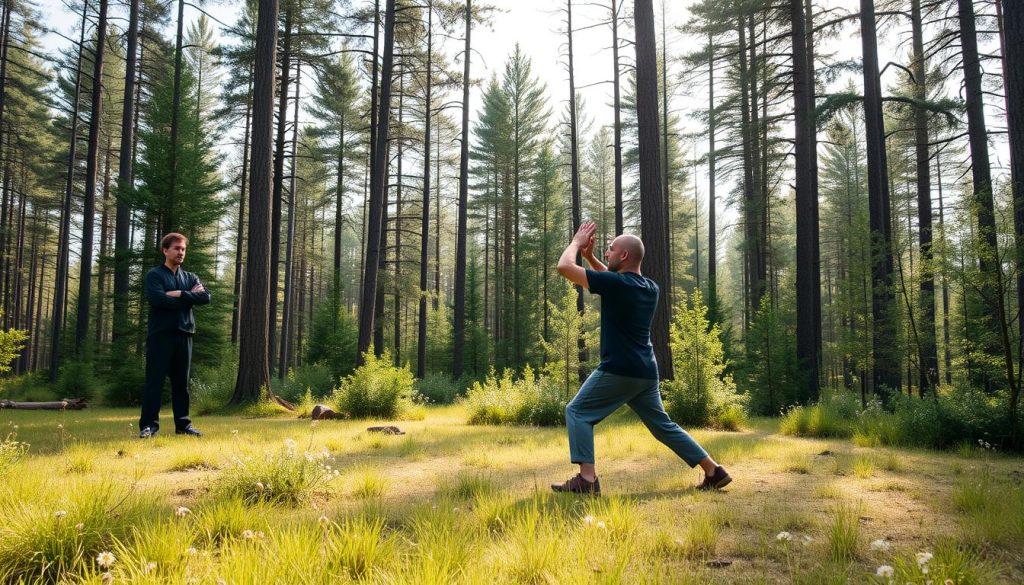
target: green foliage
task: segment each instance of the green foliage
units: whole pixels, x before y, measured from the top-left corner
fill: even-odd
[[[674,312],[675,318],[670,331],[670,340],[675,379],[664,383],[662,389],[667,402],[667,411],[675,422],[685,425],[710,425],[735,431],[743,422],[741,397],[737,396],[732,376],[727,374],[719,326],[709,324],[701,293],[697,289],[689,299],[685,291],[680,291],[680,301]]]
[[[313,363],[290,369],[283,384],[278,385],[274,390],[276,395],[290,402],[298,402],[308,393],[313,399],[321,399],[330,395],[333,390],[336,378],[326,364]]]
[[[232,356],[223,360],[217,366],[197,367],[192,374],[190,384],[191,408],[197,414],[207,414],[216,412],[225,408],[233,395],[237,378],[238,365],[236,357]]]
[[[853,394],[844,393],[811,406],[795,407],[788,412],[779,424],[781,433],[799,436],[830,437],[853,437],[858,444],[873,445],[914,446],[948,450],[964,444],[980,444],[1002,449],[1019,450],[1022,445],[1014,443],[1006,413],[1008,409],[1005,397],[994,397],[976,389],[966,388],[942,388],[938,395],[923,399],[894,394],[885,408],[877,400],[870,403],[863,411]]]
[[[17,358],[22,349],[23,349],[28,338],[28,332],[23,330],[11,329],[6,330],[0,330],[0,374],[10,371],[13,360]],[[0,312],[1,317],[3,312]]]
[[[464,400],[469,412],[468,424],[505,424],[551,426],[564,424],[564,411],[569,399],[565,396],[561,385],[546,378],[538,379],[528,365],[519,379],[513,379],[513,372],[507,368],[499,379],[491,372],[483,383],[475,382]]]
[[[4,379],[0,384],[0,393],[4,398],[17,401],[49,401],[63,398],[57,395],[56,388],[49,382],[46,371],[40,370],[12,378]]]
[[[333,392],[333,399],[340,412],[351,418],[397,418],[410,409],[416,397],[413,376],[407,367],[395,367],[390,352],[386,351],[379,358],[374,355],[372,349],[364,355],[365,363],[348,376],[342,379]]]
[[[109,378],[110,380],[104,392],[104,404],[112,406],[135,406],[140,405],[145,382],[145,356],[130,353],[113,362]]]
[[[94,365],[91,361],[82,359],[70,359],[63,362],[56,384],[57,393],[62,397],[73,398],[84,398],[91,399],[103,393],[103,384],[94,371]]]
[[[750,413],[757,415],[775,415],[792,405],[802,403],[799,391],[803,386],[804,372],[798,365],[795,338],[795,316],[792,309],[782,309],[794,305],[781,301],[778,309],[772,309],[768,294],[761,299],[761,306],[751,324],[746,337],[747,353],[740,369],[742,389],[748,398],[747,405]]]
[[[428,404],[451,404],[464,393],[465,387],[460,381],[452,381],[450,375],[440,374],[429,374],[424,378],[416,381],[415,384],[417,394],[422,397]]]
[[[321,488],[338,476],[338,472],[325,462],[329,454],[325,451],[317,453],[305,452],[299,454],[294,440],[286,439],[284,446],[274,453],[267,453],[260,457],[248,456],[235,458],[231,467],[224,470],[217,482],[217,490],[224,495],[242,500],[247,506],[261,503],[295,505],[306,502],[316,489]]]
[[[327,365],[336,379],[352,372],[356,357],[358,333],[358,322],[343,306],[339,306],[336,314],[330,298],[318,304],[314,314],[308,343],[307,362]]]
[[[579,388],[579,369],[592,369],[599,355],[597,326],[598,314],[593,311],[582,313],[577,310],[577,294],[575,286],[567,280],[563,280],[554,289],[555,294],[562,293],[556,297],[557,303],[548,302],[549,322],[550,329],[548,341],[541,340],[546,359],[543,371],[543,376],[548,384],[556,387],[567,403]],[[582,338],[589,350],[589,361],[581,362],[579,358],[578,340]]]

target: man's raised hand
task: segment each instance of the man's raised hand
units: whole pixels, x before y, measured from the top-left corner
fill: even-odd
[[[592,250],[594,243],[594,235],[596,231],[596,225],[592,222],[588,222],[580,225],[579,229],[574,236],[572,241],[578,245],[581,251]]]

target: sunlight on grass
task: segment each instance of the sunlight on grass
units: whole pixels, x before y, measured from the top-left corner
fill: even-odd
[[[361,467],[350,471],[345,477],[349,492],[354,498],[363,499],[380,498],[386,493],[388,485],[386,480],[378,469],[370,467]]]
[[[873,476],[875,471],[875,464],[873,458],[869,456],[859,456],[855,461],[853,467],[853,471],[857,478],[867,479]]]
[[[188,452],[176,456],[172,459],[167,468],[168,472],[180,472],[210,470],[214,470],[218,468],[212,461],[210,457],[203,453],[197,452]]]
[[[831,516],[827,528],[828,548],[829,556],[834,562],[842,564],[856,560],[860,552],[861,542],[859,517],[861,508],[845,504],[839,504],[830,510]]]
[[[963,515],[962,528],[967,542],[978,547],[997,546],[1010,550],[1020,550],[1024,545],[1024,487],[1018,482],[1014,483],[996,479],[988,468],[972,477],[965,477],[955,489],[952,496],[956,510]]]

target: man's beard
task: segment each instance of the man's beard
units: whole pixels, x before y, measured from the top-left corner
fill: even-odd
[[[614,258],[609,260],[608,270],[614,272],[618,272],[621,263],[619,259]]]

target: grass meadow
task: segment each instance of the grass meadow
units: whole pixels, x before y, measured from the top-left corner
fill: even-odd
[[[629,412],[621,411],[598,427],[596,443],[604,497],[584,498],[551,494],[547,484],[570,477],[565,429],[466,425],[467,413],[460,407],[428,407],[422,421],[319,421],[291,418],[198,417],[195,424],[207,434],[201,439],[175,436],[166,411],[163,431],[151,441],[137,440],[137,411],[99,408],[68,412],[0,411],[0,438],[8,436],[0,457],[0,583],[314,584],[319,583],[806,583],[986,584],[1024,582],[1024,459],[970,446],[947,452],[857,446],[853,441],[797,438],[778,433],[778,421],[754,419],[743,432],[693,431],[696,438],[731,471],[735,481],[722,493],[696,492],[699,471],[688,469],[652,437]],[[366,432],[366,426],[397,423],[408,434],[390,437]]]

